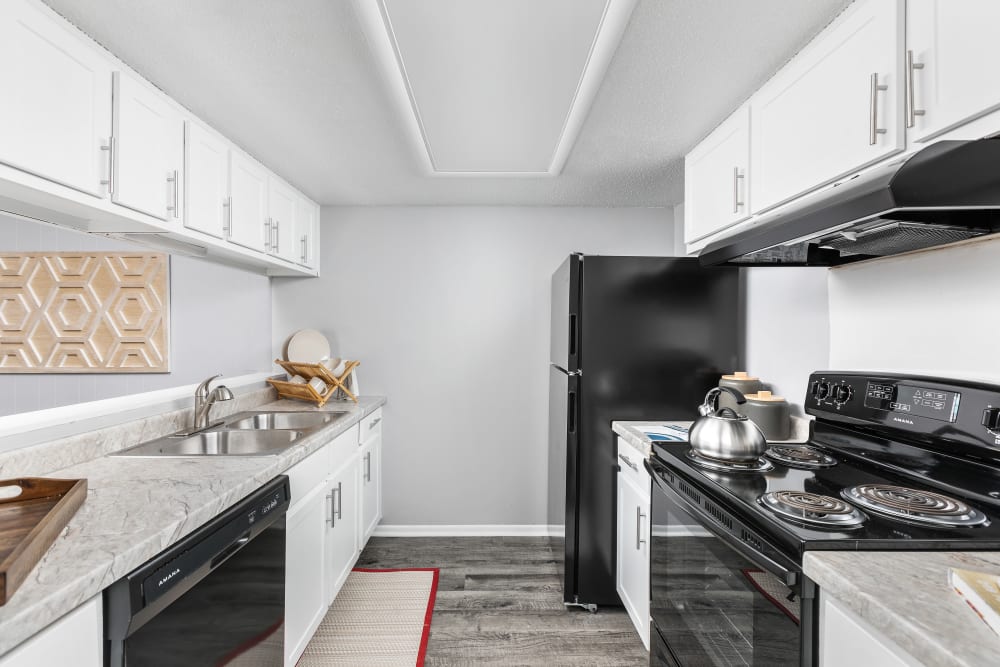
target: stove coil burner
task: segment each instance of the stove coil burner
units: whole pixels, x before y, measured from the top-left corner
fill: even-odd
[[[762,457],[749,461],[732,461],[708,457],[689,449],[686,454],[688,459],[696,465],[706,469],[720,472],[739,473],[748,473],[765,472],[773,469],[774,466],[768,461]]]
[[[890,517],[917,524],[946,527],[973,526],[987,523],[987,518],[984,514],[961,501],[937,493],[886,484],[866,484],[845,489],[840,493],[844,498],[874,512]]]
[[[835,459],[812,447],[804,446],[773,445],[766,450],[765,456],[774,461],[792,467],[810,469],[824,468],[833,466],[838,463]]]
[[[759,502],[765,507],[782,518],[816,527],[835,529],[848,529],[860,526],[865,520],[864,515],[853,506],[839,498],[805,492],[787,490],[767,493],[759,497]]]

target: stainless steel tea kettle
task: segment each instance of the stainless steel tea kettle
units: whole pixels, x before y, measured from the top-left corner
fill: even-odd
[[[708,391],[703,404],[698,407],[701,416],[689,429],[689,440],[692,448],[698,453],[704,456],[727,461],[751,461],[761,456],[766,448],[766,441],[763,434],[753,421],[729,408],[718,409],[718,398],[722,392],[728,392],[735,398],[737,405],[745,404],[746,399],[742,393],[729,387],[715,387]]]

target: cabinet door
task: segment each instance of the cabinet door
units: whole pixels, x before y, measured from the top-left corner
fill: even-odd
[[[902,0],[870,0],[853,4],[751,98],[751,160],[750,200],[753,213],[769,208],[856,171],[904,149],[902,62]]]
[[[893,642],[882,636],[874,629],[858,619],[838,602],[821,592],[820,630],[819,649],[819,667],[841,667],[847,665],[877,665],[881,667],[919,667],[921,663],[906,653]]]
[[[111,132],[111,68],[94,46],[81,40],[48,11],[23,0],[5,0],[0,20],[0,87],[4,98],[0,108],[0,162],[97,197],[103,197],[107,191],[109,160],[109,140]]]
[[[185,226],[219,238],[226,238],[229,224],[228,186],[229,160],[227,143],[197,123],[188,120],[185,125],[185,208],[184,222]]]
[[[722,124],[685,157],[685,243],[691,243],[728,227],[749,217],[748,191],[747,184],[750,154],[750,123],[749,106],[745,105]]]
[[[360,507],[361,521],[359,533],[359,552],[364,548],[379,522],[382,514],[381,501],[381,431],[362,445],[360,464]]]
[[[618,484],[617,523],[618,527],[617,546],[617,591],[647,650],[649,649],[649,632],[650,628],[649,607],[650,592],[649,587],[650,492],[648,487],[644,492],[632,481],[619,472]]]
[[[104,667],[102,596],[97,595],[1,657],[0,667],[37,667],[41,665],[72,665],[76,667]]]
[[[113,112],[113,178],[112,199],[115,203],[163,220],[180,218],[181,155],[183,148],[183,125],[180,117],[161,94],[145,86],[126,73],[114,71],[113,80],[114,107]]]
[[[269,236],[268,250],[271,254],[293,262],[297,262],[300,256],[299,247],[296,241],[295,212],[297,194],[289,187],[275,177],[268,175],[268,218]]]
[[[357,558],[358,530],[358,469],[357,456],[352,456],[350,460],[331,476],[326,497],[330,503],[331,519],[327,532],[327,569],[328,575],[327,604],[331,603],[347,577]]]
[[[1000,61],[1000,46],[995,37],[996,26],[1000,21],[1000,2],[992,0],[909,0],[907,4],[907,47],[909,55],[906,74],[913,87],[908,92],[906,120],[911,139],[918,142],[927,140],[966,121],[1000,107],[1000,77],[996,72],[996,63]]]
[[[302,265],[312,268],[318,267],[319,239],[319,209],[317,205],[303,196],[299,196],[296,201],[296,239],[298,255],[295,261]]]
[[[330,507],[326,499],[326,484],[318,487],[294,504],[286,517],[286,534],[285,643],[285,666],[294,665],[304,650],[315,630],[323,619],[328,607],[324,582],[326,574],[326,561],[325,554],[327,525]]]
[[[230,196],[230,241],[258,251],[268,250],[267,221],[267,172],[260,164],[236,151],[230,150],[229,188]]]

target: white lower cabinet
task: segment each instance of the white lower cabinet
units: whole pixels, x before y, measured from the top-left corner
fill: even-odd
[[[919,667],[923,664],[847,609],[843,604],[820,591],[820,608],[819,667],[853,667],[859,665],[876,665],[880,667]]]
[[[617,486],[617,554],[616,587],[623,604],[647,650],[649,649],[650,615],[649,607],[650,597],[650,559],[649,552],[650,526],[651,482],[640,455],[630,446],[618,439],[619,467]]]
[[[381,429],[361,445],[359,466],[360,504],[359,552],[363,548],[374,531],[382,516],[381,494]]]
[[[293,503],[286,519],[286,576],[285,599],[285,665],[294,665],[297,661],[325,615],[328,605],[324,583],[326,572],[325,548],[329,505],[326,498],[324,485],[320,485],[303,498]]]
[[[99,594],[15,648],[0,659],[0,667],[37,667],[43,665],[72,665],[76,667],[100,667],[104,666],[103,647],[103,629],[102,596]]]
[[[331,477],[327,487],[330,506],[330,520],[327,535],[327,565],[330,576],[327,591],[328,603],[332,603],[351,570],[359,555],[358,544],[358,535],[357,460],[356,456],[340,467]]]

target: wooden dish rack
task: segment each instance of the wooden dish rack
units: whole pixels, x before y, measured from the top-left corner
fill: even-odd
[[[346,385],[349,377],[356,367],[360,365],[359,361],[347,361],[344,372],[337,378],[326,366],[316,363],[306,363],[278,360],[274,361],[284,369],[290,378],[296,375],[303,377],[306,383],[294,383],[290,381],[270,379],[266,380],[276,389],[280,397],[311,402],[321,407],[335,394],[338,389],[342,390],[347,397],[357,403],[359,398],[351,392]],[[314,377],[319,377],[328,387],[327,393],[323,396],[307,383]]]

